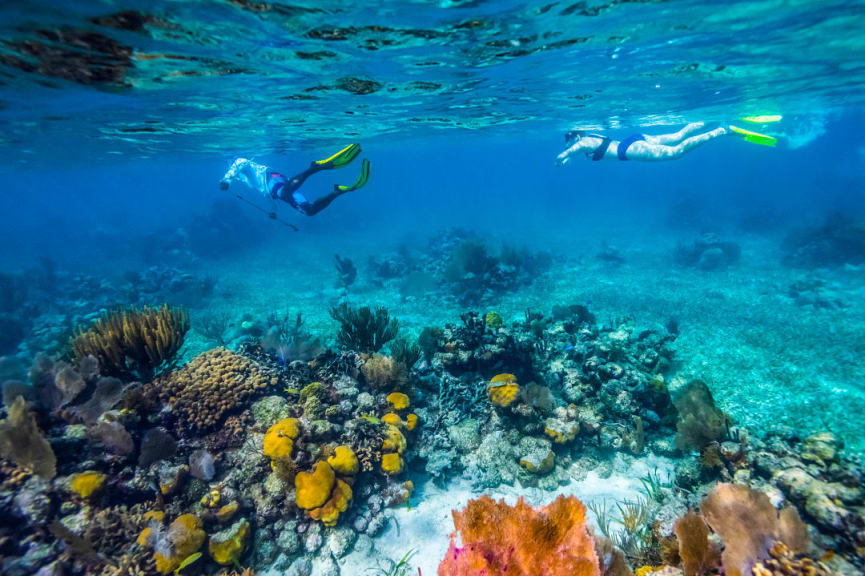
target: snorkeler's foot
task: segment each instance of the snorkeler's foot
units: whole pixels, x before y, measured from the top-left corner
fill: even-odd
[[[353,143],[325,159],[312,162],[314,166],[319,169],[335,169],[344,167],[351,163],[361,152],[361,148],[359,144]]]
[[[355,182],[351,186],[339,185],[335,185],[335,190],[342,193],[356,190],[364,186],[368,181],[370,173],[370,164],[368,160],[364,159],[362,162],[361,171]]]
[[[726,133],[733,135],[739,135],[747,142],[758,144],[771,147],[775,147],[778,141],[776,137],[744,129],[733,125],[728,125],[726,131]]]

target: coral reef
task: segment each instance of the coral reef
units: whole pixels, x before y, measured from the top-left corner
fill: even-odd
[[[390,318],[387,309],[381,307],[373,311],[368,307],[354,308],[345,302],[331,309],[330,315],[341,325],[336,339],[342,347],[353,350],[365,352],[377,352],[386,344],[395,338],[399,329],[399,324],[396,318]]]
[[[334,258],[340,286],[346,289],[354,283],[357,277],[357,270],[350,258],[341,257],[335,253]]]
[[[102,370],[118,375],[130,375],[148,379],[171,363],[182,346],[189,327],[188,313],[183,309],[175,309],[164,305],[159,308],[150,308],[118,310],[106,314],[86,329],[79,329],[69,345],[78,360],[91,356],[97,359]]]
[[[578,576],[601,576],[593,539],[587,530],[585,506],[574,497],[559,497],[548,506],[534,509],[521,499],[513,507],[485,496],[469,502],[463,510],[453,512],[455,533],[451,538],[450,546],[438,569],[439,576],[454,576],[475,574],[504,575],[533,575],[543,566],[543,574]]]
[[[9,408],[7,418],[0,422],[0,456],[8,459],[24,469],[31,472],[44,479],[51,480],[56,474],[56,457],[50,445],[46,440],[38,426],[34,417],[28,410],[26,402],[22,397],[18,397]]]
[[[803,267],[820,267],[841,265],[847,263],[855,265],[865,261],[865,222],[862,218],[840,213],[836,213],[828,216],[822,225],[791,232],[783,242],[784,262],[789,265]]]
[[[562,497],[546,507],[533,508],[521,500],[513,507],[484,496],[454,514],[456,532],[439,573],[536,574],[539,565],[553,574],[621,574],[681,570],[688,576],[726,574],[828,574],[859,569],[864,544],[862,466],[845,452],[843,443],[830,433],[753,436],[730,422],[701,380],[686,382],[675,374],[673,344],[678,330],[659,326],[639,327],[632,318],[612,318],[602,325],[586,306],[556,306],[552,317],[531,309],[518,319],[466,311],[457,322],[423,331],[417,342],[390,339],[396,324],[371,312],[363,336],[342,338],[339,351],[320,349],[312,358],[287,360],[278,350],[288,337],[308,342],[302,320],[291,313],[262,320],[250,314],[224,331],[237,350],[211,349],[141,385],[130,372],[107,378],[95,356],[68,361],[39,357],[31,371],[32,387],[13,382],[3,385],[8,414],[0,424],[0,546],[4,574],[27,576],[48,565],[71,576],[86,574],[226,573],[231,566],[296,574],[351,572],[343,558],[372,551],[375,537],[425,498],[431,485],[414,492],[416,481],[463,482],[471,491],[520,484],[522,493],[546,494],[590,473],[609,474],[613,463],[624,469],[643,457],[673,459],[676,474],[649,473],[643,480],[643,494],[611,505],[592,503],[599,537],[591,536],[584,507],[576,499]],[[44,468],[47,447],[54,456],[53,469]],[[831,561],[815,560],[830,548],[836,555]],[[4,442],[18,434],[27,442]]]
[[[277,386],[278,378],[273,371],[259,366],[254,362],[242,356],[224,349],[214,349],[198,356],[180,369],[157,377],[147,388],[147,394],[157,397],[171,406],[172,413],[178,424],[178,433],[185,434],[211,429],[221,423],[225,416],[256,395],[261,395]]]
[[[733,241],[722,241],[715,233],[705,233],[697,239],[690,245],[681,244],[676,248],[675,259],[679,265],[699,268],[703,270],[712,270],[726,267],[736,263],[741,258],[741,247]]]

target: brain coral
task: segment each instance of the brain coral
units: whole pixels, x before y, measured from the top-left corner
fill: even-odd
[[[241,406],[253,396],[277,385],[279,380],[276,375],[260,367],[250,359],[221,348],[216,348],[200,355],[178,370],[157,377],[148,388],[148,393],[157,395],[163,402],[167,402],[178,419],[178,428],[181,433],[197,432],[211,429],[220,423],[227,413]]]

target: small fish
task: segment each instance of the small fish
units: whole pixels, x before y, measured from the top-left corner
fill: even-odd
[[[202,555],[200,551],[189,556],[182,561],[178,567],[174,570],[174,574],[177,575],[185,568],[197,561]]]
[[[574,350],[576,348],[572,345],[567,345],[564,347],[564,351],[567,352]]]

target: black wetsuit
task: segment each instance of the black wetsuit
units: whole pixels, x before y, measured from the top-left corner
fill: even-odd
[[[344,193],[334,187],[334,191],[311,202],[298,191],[308,177],[324,169],[320,165],[313,163],[307,169],[291,178],[287,178],[276,172],[268,170],[268,183],[271,196],[284,201],[303,214],[311,217],[324,209],[336,198]]]

